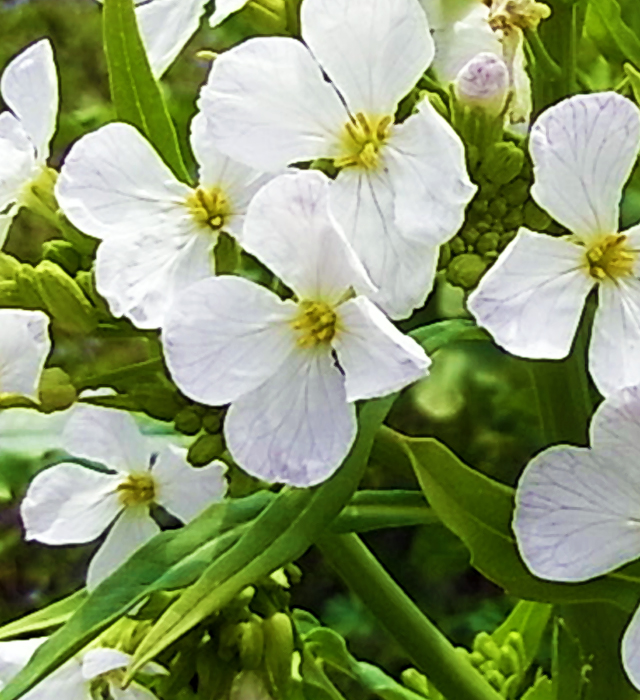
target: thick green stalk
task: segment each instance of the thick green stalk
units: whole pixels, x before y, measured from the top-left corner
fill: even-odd
[[[387,572],[357,536],[358,535],[326,535],[317,544],[327,562],[332,566],[347,585],[364,603],[402,647],[413,662],[448,700],[503,700],[502,696],[490,686],[486,679],[467,662],[439,630],[425,616]]]

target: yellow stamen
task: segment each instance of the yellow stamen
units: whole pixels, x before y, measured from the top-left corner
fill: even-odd
[[[335,158],[334,162],[337,168],[358,167],[373,171],[379,166],[381,149],[390,134],[390,130],[393,120],[391,116],[369,118],[362,113],[358,113],[345,126],[340,148],[344,155]]]
[[[292,323],[293,329],[300,332],[297,342],[300,347],[307,348],[314,347],[321,344],[329,344],[336,335],[337,315],[329,305],[324,302],[301,301],[299,305],[300,313]]]
[[[198,224],[204,228],[208,228],[218,231],[224,226],[226,219],[231,212],[230,203],[223,191],[217,187],[206,189],[199,186],[188,198],[187,203],[192,215]]]
[[[586,253],[586,257],[589,274],[594,278],[601,281],[607,278],[615,279],[632,274],[637,254],[626,247],[627,236],[620,234],[604,236],[600,241],[589,248]]]
[[[156,494],[156,488],[154,478],[148,473],[129,474],[126,479],[118,485],[117,490],[120,501],[125,507],[150,504],[154,501]]]

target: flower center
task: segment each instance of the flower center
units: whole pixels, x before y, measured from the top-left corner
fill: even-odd
[[[310,348],[322,344],[329,344],[335,336],[336,332],[337,316],[334,310],[324,302],[301,301],[299,305],[300,311],[292,323],[292,327],[299,332],[298,345],[304,348]]]
[[[360,112],[345,125],[341,143],[341,150],[346,154],[333,159],[337,168],[358,167],[370,170],[376,169],[379,164],[381,147],[390,135],[390,128],[394,117],[369,118]]]
[[[586,255],[590,275],[594,278],[601,281],[607,278],[615,279],[631,274],[636,257],[635,253],[626,248],[625,244],[627,239],[626,235],[617,234],[606,236],[599,242],[589,248]]]
[[[187,204],[193,217],[200,226],[209,228],[218,231],[222,228],[231,211],[230,203],[223,191],[217,187],[207,189],[199,187],[188,197]]]
[[[117,486],[117,490],[120,502],[126,507],[142,505],[146,505],[154,501],[156,493],[156,487],[153,477],[148,473],[140,473],[138,474],[131,474]]]

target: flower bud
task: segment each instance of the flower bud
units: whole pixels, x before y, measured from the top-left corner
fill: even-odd
[[[528,200],[524,206],[523,214],[524,216],[524,225],[536,231],[543,231],[547,229],[552,222],[551,217],[532,200]]]
[[[263,621],[263,627],[265,642],[265,665],[274,686],[281,695],[286,696],[289,683],[291,679],[292,659],[294,648],[293,626],[290,618],[286,613],[278,612]]]
[[[40,407],[43,412],[48,413],[69,408],[76,401],[77,395],[76,390],[67,374],[60,367],[52,367],[44,370],[40,379],[39,392]]]
[[[262,660],[264,649],[264,633],[262,627],[262,622],[260,618],[256,616],[256,619],[246,622],[239,623],[239,638],[238,643],[240,659],[243,669],[254,670],[259,668]]]
[[[176,414],[174,421],[175,429],[180,432],[186,435],[196,435],[202,427],[202,419],[200,415],[190,407],[185,407]]]
[[[271,699],[264,682],[258,674],[252,671],[243,671],[236,676],[231,687],[229,695],[229,700],[271,700]]]
[[[71,275],[75,275],[79,270],[81,262],[80,254],[76,250],[72,244],[67,241],[59,240],[53,240],[43,243],[43,258],[51,261],[57,264],[66,272]]]
[[[475,288],[487,267],[487,262],[479,255],[472,253],[463,253],[452,260],[447,270],[447,280],[452,284],[468,290]]]
[[[224,450],[224,442],[221,434],[204,434],[197,438],[195,442],[189,447],[187,460],[188,458],[189,463],[196,467],[201,467],[208,464],[221,455]]]
[[[501,142],[492,145],[487,151],[482,162],[482,172],[493,182],[501,185],[505,185],[515,179],[521,172],[524,166],[525,156],[523,151],[515,144],[511,142]]]
[[[454,82],[455,95],[460,103],[467,106],[482,109],[493,116],[501,113],[505,106],[510,87],[510,80],[509,73],[506,63],[497,55],[487,52],[478,54],[462,67]]]

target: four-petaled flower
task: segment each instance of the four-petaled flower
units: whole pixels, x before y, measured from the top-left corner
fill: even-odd
[[[47,192],[51,191],[53,184],[51,171],[46,166],[50,142],[55,132],[58,112],[58,79],[51,43],[45,39],[32,45],[11,61],[4,71],[0,83],[0,92],[8,110],[0,113],[0,247],[4,244],[11,222],[22,206],[34,203],[37,207],[37,196],[33,192],[40,187]]]
[[[270,290],[239,277],[223,276],[199,282],[186,291],[169,311],[163,331],[163,342],[169,370],[180,389],[196,401],[211,405],[232,404],[225,419],[225,434],[229,450],[238,464],[250,473],[268,481],[307,486],[326,480],[341,464],[356,435],[355,401],[389,394],[424,376],[430,361],[417,343],[400,333],[374,304],[358,292],[370,291],[370,282],[343,234],[329,213],[330,180],[320,173],[305,171],[278,177],[258,192],[248,211],[243,240],[244,248],[268,266],[295,294],[284,302]]]
[[[117,649],[97,647],[79,654],[64,664],[23,696],[27,700],[51,700],[55,698],[67,700],[92,700],[97,697],[104,697],[103,692],[107,691],[109,697],[115,700],[157,700],[156,695],[135,680],[123,689],[124,669],[130,665],[132,657]],[[25,640],[17,640],[0,643],[0,688],[4,687],[27,663],[47,638],[34,638]],[[166,669],[155,662],[147,663],[140,672],[151,675],[166,674]]]
[[[479,323],[491,332],[497,343],[513,354],[531,358],[561,359],[568,354],[587,297],[594,287],[598,287],[598,306],[594,320],[589,353],[589,369],[600,392],[605,395],[624,387],[640,384],[640,227],[636,226],[622,233],[618,230],[618,207],[623,188],[640,150],[640,111],[631,101],[614,93],[605,93],[570,98],[544,112],[533,126],[530,143],[535,180],[531,196],[572,234],[559,237],[521,229],[469,298],[468,307]]]
[[[303,0],[301,11],[302,41],[275,37],[251,39],[217,57],[199,103],[209,122],[213,140],[224,153],[255,167],[273,171],[304,160],[329,159],[340,171],[330,191],[330,208],[378,289],[373,299],[392,317],[401,319],[423,304],[433,284],[439,245],[453,236],[463,223],[464,209],[476,190],[466,172],[463,145],[448,124],[425,99],[401,125],[393,120],[399,103],[414,87],[431,62],[434,50],[425,13],[417,0]]]
[[[37,402],[41,374],[50,351],[51,344],[48,333],[49,319],[45,314],[39,311],[0,309],[0,397],[8,395],[25,396]]]
[[[640,398],[640,388],[625,389],[607,398],[595,413],[591,427],[591,447],[554,446],[537,455],[526,467],[517,488],[514,528],[520,553],[528,567],[535,575],[545,579],[564,582],[581,582],[604,575],[640,557]],[[636,686],[640,689],[640,609],[630,622],[622,642],[622,658],[627,673]]]
[[[78,406],[68,422],[63,436],[65,449],[76,458],[84,458],[108,467],[109,472],[99,471],[76,464],[63,463],[40,472],[31,483],[21,506],[21,514],[28,539],[52,545],[90,542],[98,537],[113,523],[108,535],[89,565],[87,584],[90,590],[110,574],[137,549],[159,532],[159,528],[148,511],[155,503],[186,523],[200,513],[206,506],[223,498],[226,490],[225,467],[221,462],[215,462],[205,468],[195,469],[187,464],[186,451],[169,444],[157,454],[139,431],[132,417],[125,412],[88,406]]]
[[[153,148],[135,128],[123,123],[110,124],[81,139],[73,146],[64,163],[56,188],[56,194],[61,207],[71,222],[87,234],[102,239],[96,258],[96,282],[98,291],[107,299],[113,315],[129,317],[137,327],[148,329],[160,327],[166,309],[177,293],[190,284],[214,274],[212,251],[222,231],[241,239],[244,214],[253,195],[271,176],[262,174],[219,153],[212,143],[203,115],[196,115],[191,125],[191,145],[200,167],[199,184],[195,189],[178,181]]]

